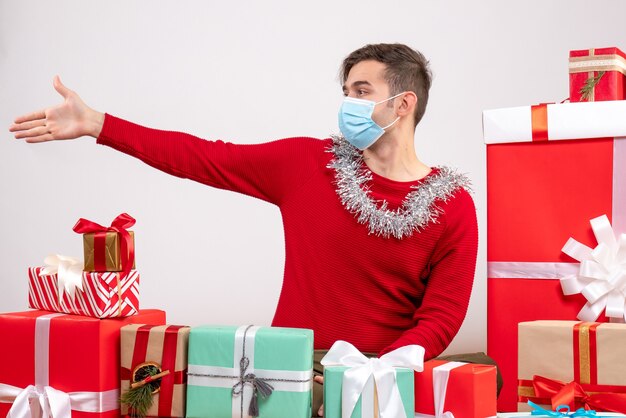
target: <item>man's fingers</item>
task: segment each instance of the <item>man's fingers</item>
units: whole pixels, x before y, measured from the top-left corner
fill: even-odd
[[[35,112],[24,115],[17,117],[13,122],[17,124],[21,123],[40,119],[45,119],[45,113],[44,109],[39,111]]]
[[[45,120],[43,119],[37,119],[37,120],[25,122],[17,124],[14,124],[9,127],[9,131],[11,132],[22,131],[36,127],[41,126],[45,126]]]
[[[37,137],[37,136],[44,135],[50,133],[48,127],[44,126],[39,126],[34,128],[23,131],[18,132],[14,135],[16,139],[28,138]]]
[[[53,85],[56,91],[60,93],[66,99],[71,92],[72,91],[63,85],[58,75],[55,75],[54,79],[53,80]]]
[[[314,381],[320,384],[323,384],[324,382],[323,376],[314,376]]]
[[[324,408],[323,404],[322,404],[319,409],[318,412],[318,416],[320,416],[320,417],[324,415]]]
[[[38,136],[34,137],[25,139],[27,143],[38,143],[50,141],[54,140],[53,135],[51,134],[47,134]]]

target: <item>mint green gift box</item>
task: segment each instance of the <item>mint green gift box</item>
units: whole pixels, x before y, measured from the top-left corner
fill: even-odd
[[[328,366],[324,368],[324,383],[323,387],[324,397],[324,418],[342,418],[342,397],[343,377],[344,373],[350,367],[340,366]],[[412,369],[396,367],[396,382],[402,399],[405,412],[407,417],[412,417],[415,415],[414,408],[414,372]],[[350,417],[351,418],[360,418],[363,416],[362,411],[362,406],[363,400],[361,395]],[[378,413],[374,412],[368,416],[378,417]]]
[[[189,336],[187,402],[187,418],[248,418],[249,401],[241,405],[242,394],[233,394],[233,386],[238,390],[243,389],[248,397],[253,391],[253,385],[249,382],[241,385],[239,367],[242,355],[242,343],[250,364],[245,374],[251,373],[275,388],[267,398],[257,394],[259,418],[310,418],[312,398],[313,330],[292,328],[235,326],[201,326],[192,328]],[[235,355],[237,333],[239,344],[238,359]],[[245,343],[241,335],[246,330]]]

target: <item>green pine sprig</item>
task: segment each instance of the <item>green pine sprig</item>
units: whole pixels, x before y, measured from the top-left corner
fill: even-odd
[[[123,404],[127,404],[130,410],[131,416],[139,418],[144,418],[153,403],[153,392],[157,383],[157,388],[159,383],[155,381],[135,388],[131,388],[120,397],[120,402]],[[159,369],[155,367],[151,366],[143,368],[142,367],[140,380],[142,380],[149,376],[153,376],[159,373]]]
[[[152,389],[149,385],[145,385],[127,391],[122,395],[120,400],[122,404],[127,404],[130,409],[131,415],[140,418],[145,417],[153,402]]]
[[[587,79],[585,83],[581,88],[579,92],[581,96],[582,101],[588,101],[591,97],[591,95],[595,87],[605,73],[605,71],[600,71],[597,76]]]

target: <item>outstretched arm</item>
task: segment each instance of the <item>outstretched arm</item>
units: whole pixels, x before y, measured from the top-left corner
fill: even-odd
[[[186,133],[148,128],[114,116],[95,111],[86,105],[76,93],[62,84],[57,75],[54,79],[54,88],[65,98],[62,104],[18,117],[9,130],[15,133],[15,137],[33,143],[91,136],[97,138],[97,143],[109,146],[139,159],[160,170],[179,177],[186,178],[214,187],[242,193],[279,205],[294,191],[301,187],[311,175],[321,167],[320,152],[322,141],[312,138],[291,138],[260,144],[240,145],[222,141],[208,141]]]

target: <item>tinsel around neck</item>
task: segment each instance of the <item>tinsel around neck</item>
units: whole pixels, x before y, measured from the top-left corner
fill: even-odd
[[[371,172],[364,163],[362,152],[351,144],[341,135],[331,135],[332,144],[327,151],[333,153],[334,157],[327,166],[335,171],[335,183],[337,187],[336,191],[344,207],[353,214],[359,223],[367,225],[369,233],[386,238],[394,237],[400,239],[410,236],[415,232],[419,232],[431,223],[436,223],[442,211],[437,204],[448,201],[460,187],[470,191],[470,181],[465,175],[457,173],[454,169],[445,166],[439,167],[436,173],[427,175],[419,184],[411,186],[413,190],[407,194],[401,207],[393,210],[389,209],[386,201],[376,201],[371,197],[367,184],[373,177]]]

